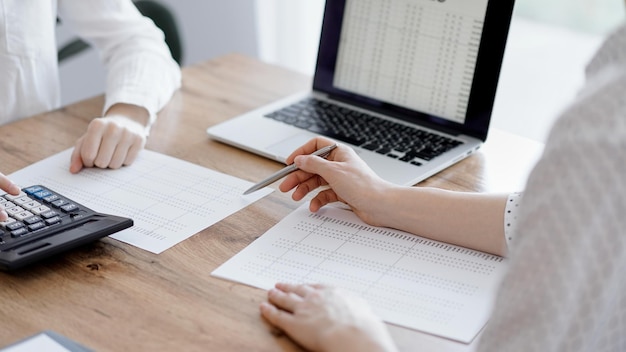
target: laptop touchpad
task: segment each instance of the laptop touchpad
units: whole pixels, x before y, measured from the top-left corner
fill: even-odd
[[[309,133],[300,133],[287,138],[266,148],[270,152],[274,154],[283,159],[285,159],[294,151],[301,146],[305,144],[310,140],[316,136],[316,135]]]

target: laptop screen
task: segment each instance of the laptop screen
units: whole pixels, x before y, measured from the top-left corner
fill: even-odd
[[[327,93],[336,98],[346,100],[405,120],[425,122],[484,139],[487,132],[514,0],[327,0],[314,85],[314,89]]]

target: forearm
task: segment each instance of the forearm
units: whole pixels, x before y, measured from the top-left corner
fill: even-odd
[[[392,227],[436,240],[499,255],[506,255],[506,245],[504,235],[504,212],[507,194],[486,194],[459,192],[455,192],[431,188],[415,187],[393,187],[385,194],[382,202],[379,221],[383,226]]]
[[[171,56],[162,31],[157,28],[151,20],[141,15],[131,0],[115,1],[115,6],[106,0],[95,0],[93,1],[69,1],[59,2],[59,12],[64,21],[75,29],[77,34],[98,49],[107,70],[106,89],[105,112],[118,103],[126,103],[144,107],[148,110],[150,116],[154,118],[170,99],[175,90],[179,88],[181,83],[181,69]]]

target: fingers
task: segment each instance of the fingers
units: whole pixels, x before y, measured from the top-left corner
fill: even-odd
[[[322,287],[321,285],[297,284],[281,283],[277,283],[275,286],[278,290],[289,293],[294,293],[301,297],[304,297],[316,289]]]
[[[289,175],[283,180],[279,186],[279,189],[283,192],[287,192],[304,182],[311,178],[317,175],[313,174],[300,170],[299,170]]]
[[[10,194],[14,195],[18,195],[20,192],[20,188],[11,181],[8,177],[1,173],[0,174],[0,189]]]
[[[124,131],[114,124],[108,124],[104,129],[104,133],[102,134],[102,138],[99,143],[95,158],[93,160],[93,166],[101,168],[108,168],[106,167],[116,168],[111,163],[117,147],[123,147],[122,143],[124,143],[123,136]],[[92,154],[91,149],[87,153]]]
[[[86,133],[82,138],[81,136],[82,141],[79,152],[84,167],[94,167],[94,162],[98,154],[106,126],[106,122],[101,119],[94,119],[89,125]]]
[[[79,171],[84,167],[88,167],[111,168],[115,169],[133,163],[139,153],[144,146],[146,137],[142,126],[134,121],[119,116],[95,119],[91,122],[86,133],[77,142],[71,158],[70,168],[70,172],[75,173]]]
[[[0,189],[3,191],[13,195],[18,195],[20,192],[20,188],[16,185],[7,177],[4,174],[0,173]],[[0,221],[4,221],[8,219],[8,215],[4,209],[0,207]],[[0,192],[1,195],[4,192]]]
[[[293,324],[295,320],[294,313],[298,304],[301,304],[306,296],[314,290],[323,287],[319,285],[298,285],[282,283],[277,283],[276,288],[268,291],[268,302],[263,302],[260,307],[262,316],[266,319],[273,325],[283,330],[288,330]]]
[[[277,327],[282,330],[286,330],[289,326],[293,325],[294,320],[295,320],[294,316],[290,313],[279,309],[273,305],[267,302],[262,302],[260,306],[261,314],[269,323]]]
[[[296,202],[302,199],[309,193],[317,189],[322,186],[327,185],[327,183],[321,176],[317,175],[313,175],[308,179],[298,184],[296,190],[293,192],[292,197]]]
[[[307,155],[301,155],[296,157],[294,161],[300,170],[291,174],[280,184],[279,188],[282,192],[286,192],[296,187],[303,188],[295,195],[294,199],[299,200],[309,192],[323,185],[328,184],[324,177],[329,174],[333,162],[317,156]]]
[[[143,148],[145,144],[145,138],[143,135],[139,136],[135,135],[131,138],[134,138],[134,140],[127,152],[125,159],[123,163],[124,166],[129,165],[131,165],[136,159],[139,153]]]
[[[84,139],[84,137],[80,137],[82,138],[79,138],[75,145],[74,149],[71,156],[70,165],[70,172],[74,174],[79,172],[83,167],[83,163],[81,155],[82,143]]]
[[[270,303],[277,307],[281,309],[289,312],[293,312],[295,308],[298,303],[302,302],[302,296],[294,292],[283,291],[279,289],[272,289],[268,291],[268,299]]]
[[[296,309],[297,305],[302,303],[307,296],[314,291],[323,287],[324,286],[318,285],[297,284],[277,283],[274,289],[270,289],[268,292],[268,301],[276,307],[282,310],[293,313]]]
[[[296,156],[301,155],[307,155],[312,153],[322,148],[337,143],[329,139],[322,137],[317,137],[310,140],[305,144],[297,149],[288,156],[285,163],[289,164],[293,163]]]
[[[341,201],[337,195],[336,192],[330,189],[319,192],[310,202],[309,208],[311,212],[316,212],[324,206],[328,204],[336,202]]]

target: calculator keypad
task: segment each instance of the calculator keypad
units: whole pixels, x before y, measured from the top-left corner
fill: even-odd
[[[75,216],[83,212],[79,205],[60,195],[52,192],[40,186],[31,186],[23,189],[19,195],[15,195],[5,194],[0,197],[0,208],[4,209],[9,216],[8,220],[0,222],[0,250],[9,247],[15,243],[27,240],[35,235],[46,232],[53,228],[70,221]]]

